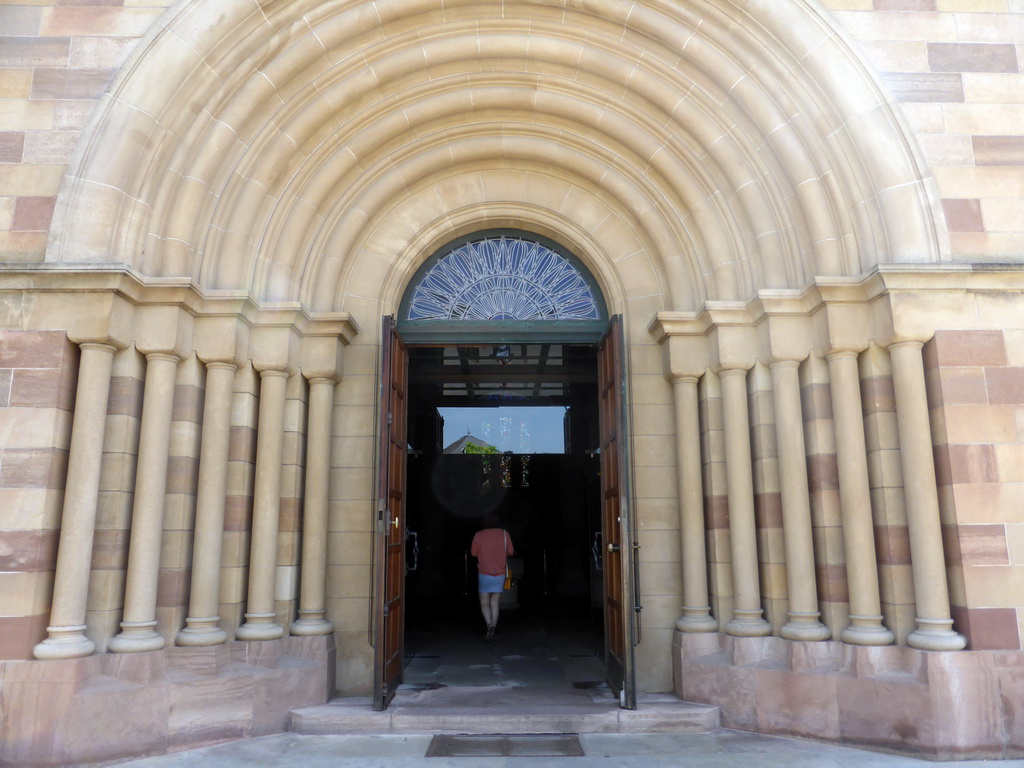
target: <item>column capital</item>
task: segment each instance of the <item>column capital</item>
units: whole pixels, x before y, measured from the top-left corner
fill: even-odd
[[[181,307],[176,305],[144,305],[136,308],[134,321],[133,336],[136,348],[143,354],[165,353],[181,358],[187,357],[192,348],[193,326],[193,317]]]
[[[787,361],[799,363],[806,359],[813,347],[814,325],[812,318],[808,315],[789,312],[768,312],[758,328],[762,353],[762,361],[769,365],[776,362]]]
[[[852,299],[844,295],[832,300],[826,300],[823,304],[823,309],[813,316],[813,348],[823,355],[846,351],[859,353],[866,349],[875,335],[871,306],[865,301]]]
[[[199,359],[208,365],[215,362],[234,364],[237,368],[247,359],[249,326],[237,316],[219,316],[197,316],[194,321],[194,348]]]
[[[301,339],[300,362],[301,373],[310,381],[317,379],[330,379],[336,383],[340,381],[344,349],[345,344],[341,338],[336,335],[329,336],[305,336]]]
[[[754,365],[758,357],[758,331],[754,324],[737,324],[735,325],[716,325],[709,335],[709,367],[716,373],[731,370],[750,370]]]
[[[291,373],[299,369],[299,341],[295,328],[287,324],[254,326],[250,328],[248,352],[254,368],[261,373],[266,370],[279,370]]]

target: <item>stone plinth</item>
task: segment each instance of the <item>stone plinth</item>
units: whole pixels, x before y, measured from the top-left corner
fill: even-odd
[[[55,661],[4,662],[2,684],[3,733],[0,739],[0,766],[57,766],[115,762],[131,757],[154,755],[238,738],[281,732],[288,729],[290,709],[326,703],[334,691],[335,646],[333,636],[293,637],[265,643],[233,642],[218,646],[195,648],[171,648],[139,654],[100,654],[84,658]]]
[[[792,736],[911,754],[939,760],[1021,758],[1024,754],[1024,667],[1024,651],[922,651],[903,646],[855,646],[837,642],[792,642],[777,637],[734,638],[721,634],[690,635],[677,632],[673,644],[675,691],[685,701],[719,705],[722,726],[768,734]]]

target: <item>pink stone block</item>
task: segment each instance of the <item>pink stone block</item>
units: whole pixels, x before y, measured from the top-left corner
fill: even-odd
[[[837,698],[840,723],[840,737],[845,742],[904,752],[911,751],[930,753],[934,752],[935,731],[932,704],[927,684],[898,681],[853,678],[837,678]]]
[[[936,331],[934,338],[935,357],[939,366],[996,366],[1005,365],[1007,361],[1004,340],[1002,331]]]
[[[803,675],[772,670],[757,670],[756,675],[758,728],[761,732],[822,739],[837,739],[840,735],[837,678],[824,675]]]

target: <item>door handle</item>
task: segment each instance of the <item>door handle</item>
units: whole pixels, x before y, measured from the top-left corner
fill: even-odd
[[[399,527],[400,519],[398,516],[395,516],[392,521],[392,525],[397,529]]]
[[[620,548],[618,544],[612,543],[608,543],[607,548],[608,552],[612,553],[619,552]]]

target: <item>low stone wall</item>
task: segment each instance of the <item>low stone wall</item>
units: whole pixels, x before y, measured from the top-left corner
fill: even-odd
[[[717,633],[687,634],[676,632],[673,645],[675,691],[683,700],[719,705],[723,727],[769,734],[794,736],[910,754],[938,760],[1018,758],[1024,756],[1024,651],[925,652],[904,646],[863,647],[834,642],[795,643],[778,637],[736,638]]]
[[[149,653],[127,654],[96,654],[85,658],[55,661],[0,661],[0,703],[3,729],[0,735],[0,766],[78,766],[101,765],[131,757],[161,754],[227,740],[287,731],[291,708],[325,703],[334,693],[335,645],[333,636],[291,637],[265,642],[235,642],[204,648],[170,648]]]

